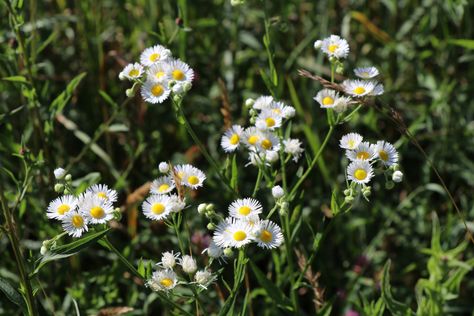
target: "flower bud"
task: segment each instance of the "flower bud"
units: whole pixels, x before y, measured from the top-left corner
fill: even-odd
[[[344,68],[342,64],[339,64],[337,65],[335,70],[337,74],[343,74],[344,70]]]
[[[65,177],[65,181],[70,182],[72,181],[72,175],[71,174],[67,174]]]
[[[195,260],[193,257],[188,255],[184,255],[182,258],[180,263],[184,272],[189,274],[193,274],[197,269],[197,265]]]
[[[390,190],[394,188],[394,182],[392,181],[387,181],[385,184],[385,188],[388,190]]]
[[[120,72],[119,75],[119,80],[123,81],[124,79],[125,81],[126,77],[124,73],[122,72]]]
[[[272,194],[275,199],[279,199],[284,196],[284,192],[281,186],[277,185],[272,188]]]
[[[211,281],[212,279],[212,273],[206,270],[199,270],[201,271],[197,271],[195,275],[195,280],[198,284],[205,285]]]
[[[158,168],[161,173],[166,173],[168,172],[170,168],[168,163],[163,161],[164,162],[160,162]]]
[[[61,179],[65,176],[66,170],[62,168],[56,168],[54,171],[54,175],[56,179],[60,180]]]
[[[371,193],[371,188],[370,186],[366,186],[368,187],[364,187],[362,190],[362,193],[365,198],[366,198],[370,197]]]
[[[289,203],[288,202],[285,202],[281,203],[281,206],[279,212],[280,215],[285,216],[288,214],[289,207]]]
[[[316,40],[314,43],[314,49],[318,50],[319,49],[322,47],[322,41],[320,40]]]
[[[255,100],[251,98],[249,98],[245,100],[245,106],[248,107],[252,107],[255,102]]]
[[[233,248],[225,248],[223,252],[224,254],[224,256],[229,257],[233,257],[234,253],[232,249]]]
[[[346,196],[345,199],[345,203],[350,204],[353,202],[354,198],[355,197],[350,196]]]
[[[398,170],[394,172],[392,176],[392,180],[397,183],[399,183],[403,180],[403,176],[404,176],[402,172]]]
[[[59,183],[58,183],[56,184],[55,184],[54,188],[55,192],[59,193],[63,191],[64,189],[64,185]]]
[[[188,91],[192,88],[192,84],[189,82],[187,82],[183,84],[183,89],[186,93]]]
[[[207,210],[206,209],[207,204],[206,203],[203,203],[199,204],[199,205],[197,209],[199,214],[205,214],[203,213]]]
[[[211,223],[208,223],[207,225],[207,229],[211,231],[216,229],[216,228],[215,224]]]
[[[213,203],[209,203],[208,205],[207,203],[206,210],[206,211],[210,212],[214,212],[215,210],[214,204]]]
[[[332,64],[333,63],[337,62],[338,59],[336,57],[332,56],[329,58],[329,60]]]

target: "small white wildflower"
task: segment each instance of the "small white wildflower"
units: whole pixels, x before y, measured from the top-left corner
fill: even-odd
[[[242,219],[251,216],[260,214],[262,211],[262,207],[261,203],[257,200],[252,198],[246,198],[242,199],[238,199],[231,203],[229,207],[229,215],[235,218]]]
[[[194,277],[194,278],[196,282],[200,286],[205,289],[207,289],[207,286],[214,281],[216,277],[209,271],[207,270],[200,270],[198,271],[197,271]]]
[[[321,49],[323,42],[320,40],[316,40],[314,43],[314,49],[318,50]]]
[[[141,89],[141,95],[145,101],[154,104],[159,103],[163,103],[169,96],[171,91],[168,87],[167,82],[157,82],[153,80],[147,80],[143,85]]]
[[[93,185],[87,189],[86,193],[91,193],[92,196],[96,196],[102,199],[106,200],[111,203],[113,203],[117,201],[118,194],[116,190],[110,189],[107,185],[103,184],[96,184],[94,185]]]
[[[260,96],[260,97],[256,99],[253,105],[253,109],[260,110],[266,109],[270,107],[271,107],[272,103],[274,100],[272,96]]]
[[[368,142],[361,142],[357,147],[356,149],[352,150],[347,150],[346,153],[347,158],[352,161],[359,160],[365,160],[370,161],[376,158],[376,156],[375,145],[373,145]]]
[[[349,52],[349,46],[346,40],[336,35],[332,35],[329,37],[324,39],[321,44],[321,50],[330,57],[341,58],[345,58],[348,56]]]
[[[207,254],[210,258],[217,259],[218,259],[223,256],[223,249],[220,247],[212,240],[209,245],[208,248],[204,249],[202,253],[207,252]]]
[[[166,61],[171,57],[171,51],[163,46],[161,45],[156,45],[148,48],[143,51],[140,57],[140,61],[142,65],[147,66],[151,66],[156,63]]]
[[[347,167],[347,172],[349,180],[356,182],[358,184],[366,184],[370,181],[374,174],[373,169],[370,163],[366,160],[356,160],[349,164],[348,169]]]
[[[231,247],[236,248],[240,248],[254,240],[252,234],[253,230],[250,224],[244,221],[239,220],[232,218],[227,218],[218,225],[214,233],[213,239],[215,243],[219,246],[224,248]]]
[[[76,209],[78,201],[74,196],[70,195],[66,195],[59,197],[52,201],[50,203],[47,210],[47,217],[51,219],[55,219],[62,220],[66,214],[70,211],[74,211]]]
[[[168,163],[163,161],[164,162],[160,162],[158,168],[161,173],[168,173],[170,169],[170,168]]]
[[[157,179],[154,180],[151,185],[150,192],[153,194],[166,194],[170,192],[175,188],[175,184],[173,179],[171,176],[167,175],[168,176],[162,176]]]
[[[370,79],[375,77],[379,75],[379,72],[377,68],[375,67],[360,67],[362,68],[358,68],[354,69],[354,72],[357,77],[364,79]]]
[[[293,156],[293,161],[297,162],[301,156],[305,149],[301,148],[301,142],[297,139],[285,139],[287,140],[283,140],[284,150],[284,152],[289,154]]]
[[[66,170],[62,168],[56,168],[53,173],[54,173],[55,178],[59,180],[63,178],[65,176]]]
[[[243,131],[244,131],[243,128],[239,125],[233,125],[232,127],[225,132],[221,139],[221,146],[224,150],[226,152],[233,152],[239,147]]]
[[[282,187],[278,185],[277,185],[272,188],[272,196],[276,199],[278,199],[284,196],[284,191]]]
[[[165,269],[171,269],[176,265],[176,261],[179,257],[180,253],[179,252],[175,253],[174,254],[172,250],[171,252],[166,252],[162,253],[162,255],[161,262],[157,263],[157,265]]]
[[[361,142],[362,142],[363,138],[360,134],[356,133],[351,133],[344,135],[340,140],[340,147],[344,149],[351,150],[353,150],[357,148]]]
[[[197,265],[195,260],[192,256],[188,255],[184,255],[180,260],[179,264],[180,264],[182,268],[185,273],[191,274],[195,273],[197,269]]]
[[[402,182],[404,174],[400,171],[398,170],[394,172],[392,176],[392,180],[397,183],[398,183]]]
[[[120,80],[126,80],[124,79],[132,80],[137,79],[141,77],[143,73],[143,67],[142,65],[138,63],[133,63],[135,64],[129,64],[120,72],[119,77]]]
[[[397,163],[398,161],[398,153],[394,146],[390,143],[385,141],[378,141],[375,146],[375,151],[379,158],[385,166],[389,167]]]
[[[370,95],[373,91],[375,87],[375,86],[374,82],[370,81],[356,80],[351,80],[349,79],[342,82],[342,86],[344,90],[346,93],[356,97],[362,97],[368,95]]]
[[[264,220],[259,222],[256,229],[254,234],[255,236],[255,240],[258,246],[262,248],[270,249],[279,247],[283,242],[284,238],[280,227],[276,224],[268,220]]]
[[[66,213],[62,220],[62,226],[64,230],[69,235],[76,238],[81,237],[83,233],[88,231],[88,219],[80,213],[76,211],[71,211]]]
[[[154,291],[165,291],[165,292],[169,291],[174,288],[177,284],[177,276],[175,272],[171,270],[168,269],[164,270],[155,271],[152,275],[151,279],[146,282],[147,286],[148,286]]]

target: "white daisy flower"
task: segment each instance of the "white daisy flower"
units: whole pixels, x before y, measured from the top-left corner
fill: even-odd
[[[89,224],[103,224],[107,222],[113,218],[113,213],[114,209],[111,202],[90,192],[86,192],[83,196],[82,200],[79,204],[79,210],[82,214],[87,219]]]
[[[232,127],[225,132],[221,139],[221,146],[224,150],[226,152],[232,152],[236,150],[239,146],[241,141],[242,133],[243,135],[244,129],[239,125],[233,125]]]
[[[213,239],[216,244],[217,245],[224,248],[231,247],[235,248],[239,248],[253,241],[254,237],[252,235],[252,227],[246,222],[231,218],[227,218],[218,225],[214,233]]]
[[[280,148],[280,144],[278,136],[273,133],[269,131],[264,131],[260,133],[259,143],[258,141],[257,151],[258,150],[263,152],[274,151],[278,151]]]
[[[157,220],[157,221],[165,219],[169,215],[172,210],[172,204],[170,201],[170,197],[166,195],[150,195],[143,203],[142,208],[144,215],[148,218],[152,220]]]
[[[347,158],[352,161],[359,160],[363,160],[370,161],[376,158],[375,146],[371,144],[368,142],[361,142],[357,147],[356,149],[352,150],[347,150],[346,153]]]
[[[172,80],[173,80],[180,84],[189,83],[191,83],[194,78],[194,71],[190,68],[188,64],[185,63],[178,59],[170,61],[166,65],[167,71],[171,81]]]
[[[268,108],[266,108],[270,110],[274,113],[279,116],[283,119],[291,118],[294,117],[295,113],[295,108],[287,105],[282,102],[272,102]]]
[[[188,255],[184,255],[179,261],[179,263],[185,273],[192,274],[196,272],[197,270],[197,266],[196,261],[192,256]]]
[[[277,161],[279,159],[279,155],[277,151],[257,152],[252,151],[250,152],[249,153],[249,162],[244,166],[254,165],[252,166],[257,166],[264,165],[269,166],[273,163]]]
[[[56,168],[53,172],[56,179],[58,180],[62,179],[65,175],[66,174],[66,170],[62,168]]]
[[[390,143],[385,141],[378,141],[375,146],[375,151],[379,158],[385,166],[389,167],[398,162],[398,153],[394,146]]]
[[[147,286],[148,286],[154,291],[164,291],[166,292],[172,290],[177,284],[177,276],[175,272],[169,269],[164,269],[166,270],[161,270],[153,272],[151,279],[147,281]]]
[[[370,79],[375,77],[379,75],[379,72],[377,68],[375,67],[362,67],[354,69],[354,72],[357,77],[364,79]]]
[[[373,176],[374,175],[372,166],[371,165],[367,160],[358,160],[351,162],[348,167],[347,170],[348,179],[357,183],[358,184],[365,184],[369,182]]]
[[[319,91],[315,97],[314,96],[314,100],[318,102],[320,104],[321,108],[333,108],[337,99],[339,98],[339,94],[334,90],[328,89],[324,89],[320,91]]]
[[[170,79],[170,78],[166,64],[167,63],[163,63],[159,62],[161,63],[156,63],[149,67],[147,71],[147,80],[158,82],[167,83]]]
[[[256,128],[256,127],[252,126],[245,129],[242,135],[242,140],[245,145],[250,149],[251,149],[255,150],[258,146],[262,138],[261,132]]]
[[[87,189],[86,193],[91,193],[91,195],[104,199],[111,203],[117,202],[117,198],[118,194],[116,190],[110,189],[109,189],[107,185],[101,184],[96,184],[94,185],[93,185]]]
[[[145,66],[151,66],[155,63],[166,61],[171,57],[171,51],[163,46],[161,45],[155,45],[155,46],[147,48],[143,51],[140,57],[140,63]]]
[[[76,209],[78,201],[74,196],[70,195],[65,195],[60,197],[59,197],[50,202],[47,211],[47,217],[51,219],[55,219],[62,220],[66,214],[70,211],[74,211]]]
[[[255,199],[251,198],[246,198],[242,199],[238,199],[231,203],[229,207],[229,216],[240,219],[247,218],[256,215],[260,214],[262,211],[262,206],[260,202]]]
[[[330,57],[342,58],[346,58],[348,56],[349,50],[349,46],[346,40],[336,35],[331,35],[331,36],[323,40],[321,44],[321,50]]]
[[[281,127],[282,121],[282,117],[271,109],[265,109],[258,115],[256,121],[255,125],[258,129],[263,130],[273,130],[277,128]]]
[[[356,133],[351,133],[344,135],[340,140],[340,147],[347,150],[353,150],[357,148],[361,142],[362,142],[363,138],[360,134]]]
[[[206,249],[204,249],[202,253],[206,252],[209,257],[214,259],[218,259],[222,257],[223,255],[223,249],[216,244],[212,239],[209,245]]]
[[[180,199],[178,195],[174,194],[169,195],[171,206],[171,211],[174,212],[178,212],[182,210],[186,207],[186,205],[185,201]]]
[[[179,258],[180,254],[179,252],[175,253],[174,254],[172,250],[171,252],[166,252],[162,253],[162,255],[161,262],[157,263],[156,265],[165,269],[172,269],[176,264],[177,259]]]
[[[141,77],[143,73],[143,67],[141,64],[137,63],[132,63],[134,64],[128,64],[119,74],[119,79],[122,80],[128,79],[129,80],[133,80],[137,79]]]
[[[255,101],[253,105],[253,108],[257,110],[261,110],[265,109],[270,108],[274,100],[272,96],[259,96]]]
[[[254,235],[255,231],[258,229],[260,221],[261,221],[258,214],[254,214],[238,219],[244,222],[250,226],[252,235]]]
[[[352,80],[348,79],[343,81],[342,86],[343,88],[346,93],[356,97],[362,97],[371,94],[375,87],[375,86],[374,82],[370,81],[356,80]]]
[[[258,227],[255,231],[255,240],[258,246],[262,248],[270,249],[279,247],[282,243],[284,239],[282,234],[281,229],[277,224],[268,220],[264,220],[259,222]]]
[[[206,270],[201,270],[197,271],[194,277],[195,282],[201,287],[204,289],[207,289],[207,286],[215,280],[216,278],[210,271]]]
[[[302,145],[299,139],[285,139],[284,141],[283,139],[284,152],[289,154],[293,156],[293,161],[296,162],[298,161],[305,149],[301,148],[301,144]]]
[[[168,87],[167,83],[163,82],[159,82],[152,80],[148,80],[141,86],[141,94],[143,99],[147,102],[154,104],[158,103],[162,103],[168,98],[170,94],[170,90]]]
[[[157,179],[154,180],[151,185],[150,192],[153,194],[166,194],[170,192],[175,188],[175,184],[173,178],[170,176],[162,176]]]
[[[383,84],[375,82],[374,83],[375,87],[374,88],[370,94],[372,96],[382,95],[384,92],[384,88]]]
[[[185,165],[185,166],[182,171],[182,173],[178,173],[179,176],[181,181],[181,184],[191,188],[192,190],[197,189],[197,188],[202,186],[204,181],[206,178],[205,174],[199,169],[193,166],[189,165]]]
[[[74,210],[66,213],[62,219],[62,226],[64,230],[69,235],[76,238],[81,237],[83,233],[88,232],[88,225],[87,227],[88,222],[87,218],[81,213]]]

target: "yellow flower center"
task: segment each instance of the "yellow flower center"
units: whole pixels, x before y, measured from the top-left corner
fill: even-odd
[[[250,136],[248,139],[248,143],[252,145],[254,145],[258,142],[259,138],[258,136],[254,135]]]
[[[57,209],[57,213],[61,215],[63,215],[70,210],[70,206],[66,204],[64,204],[60,205]]]
[[[271,127],[275,126],[276,123],[274,119],[270,117],[265,120],[267,127]]]
[[[366,160],[369,158],[369,153],[364,151],[360,151],[362,152],[358,152],[356,156],[357,159]]]
[[[162,85],[158,84],[154,85],[151,89],[151,93],[155,96],[157,97],[162,95],[164,93],[164,89]]]
[[[247,206],[243,206],[239,208],[239,214],[246,216],[251,212],[251,208]]]
[[[260,240],[266,243],[268,243],[272,241],[273,236],[271,232],[267,230],[263,230],[260,235]]]
[[[355,147],[355,141],[353,140],[349,140],[348,143],[348,147],[351,148],[351,149]]]
[[[155,76],[157,79],[161,79],[164,75],[165,77],[165,72],[161,71],[157,71],[159,72],[156,72]]]
[[[74,215],[72,218],[72,224],[75,228],[79,228],[83,227],[84,221],[82,217],[83,216],[78,215]]]
[[[103,199],[107,199],[107,196],[105,192],[98,192],[97,195],[98,197]]]
[[[99,206],[95,206],[90,209],[90,214],[93,218],[98,219],[100,219],[104,217],[105,213],[103,209]]]
[[[358,180],[364,180],[367,176],[367,172],[363,169],[357,169],[354,173],[354,177]]]
[[[334,103],[334,99],[328,96],[324,97],[322,101],[323,105],[332,105]]]
[[[368,77],[369,75],[369,73],[365,71],[366,72],[362,72],[361,75],[363,77]]]
[[[159,192],[162,193],[168,190],[170,186],[169,185],[165,183],[165,184],[160,185],[158,189]]]
[[[135,77],[139,75],[139,70],[137,69],[132,69],[131,71],[130,69],[129,76],[131,77]]]
[[[166,288],[168,288],[172,286],[174,282],[173,281],[172,279],[168,278],[163,278],[160,282],[160,284]]]
[[[328,50],[332,53],[333,53],[338,49],[339,45],[335,44],[332,44],[328,46]]]
[[[152,53],[154,54],[151,54],[149,58],[151,62],[154,62],[161,57],[160,54],[156,53]]]
[[[272,111],[277,114],[281,114],[281,110],[278,108],[274,108]]]
[[[230,138],[229,140],[230,144],[235,145],[239,142],[240,138],[237,134],[233,134]]]
[[[383,161],[387,161],[388,159],[388,155],[386,151],[382,150],[380,151],[379,152],[379,156]]]
[[[264,139],[261,143],[261,145],[264,149],[269,150],[272,146],[272,142],[268,139]]]
[[[246,240],[247,234],[243,231],[236,231],[233,235],[234,240],[239,241],[243,241],[245,238]]]
[[[154,214],[158,215],[162,214],[165,210],[165,205],[161,203],[154,203],[151,208],[151,210]]]
[[[184,72],[178,69],[172,71],[172,76],[174,80],[176,80],[181,81],[185,79],[185,75]]]
[[[366,92],[365,88],[361,87],[356,87],[353,91],[355,94],[360,95]]]
[[[197,176],[191,175],[193,176],[189,176],[187,180],[189,184],[194,185],[198,184],[199,182],[199,178]]]

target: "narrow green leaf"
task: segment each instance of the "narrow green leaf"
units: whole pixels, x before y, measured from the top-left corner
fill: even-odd
[[[392,261],[388,260],[384,267],[382,279],[382,297],[389,311],[395,316],[403,316],[414,315],[413,311],[409,307],[402,303],[394,299],[391,292],[390,283],[390,276],[389,274],[391,262]]]
[[[460,46],[469,49],[474,49],[474,40],[470,39],[450,39],[446,42],[449,44]]]
[[[0,289],[10,301],[25,310],[25,303],[20,293],[6,280],[0,277]]]
[[[66,105],[68,103],[77,87],[81,81],[86,75],[85,71],[71,80],[64,91],[56,97],[50,105],[50,107],[49,107],[52,112],[52,116],[57,113],[61,112]]]
[[[238,181],[238,168],[236,159],[237,155],[233,155],[232,161],[232,165],[231,178],[230,185],[232,189],[236,189]]]
[[[8,77],[4,77],[0,79],[6,81],[21,83],[22,84],[28,84],[28,83],[27,79],[23,76],[10,76]]]

